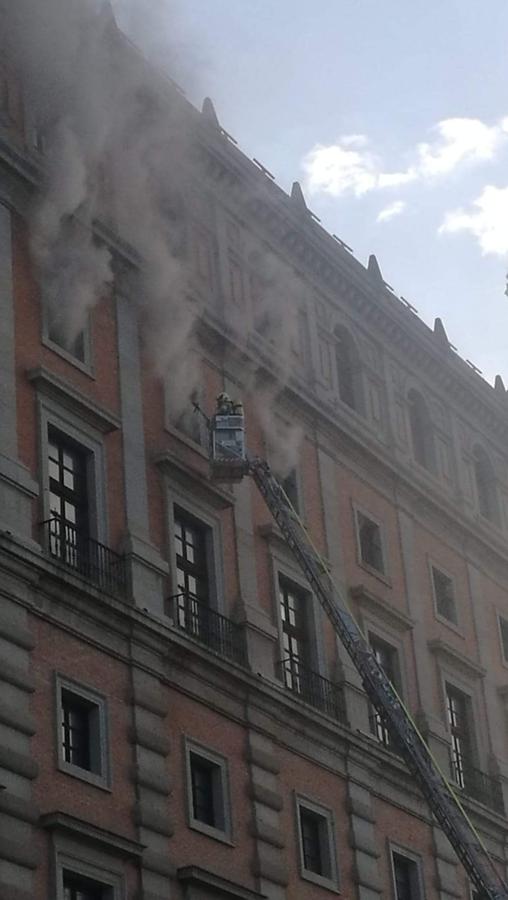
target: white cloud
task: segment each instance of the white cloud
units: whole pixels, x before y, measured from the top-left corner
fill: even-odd
[[[338,196],[349,192],[359,197],[371,191],[399,187],[415,182],[425,182],[448,175],[462,166],[492,160],[508,138],[508,117],[491,126],[475,118],[456,117],[442,120],[433,129],[437,136],[433,142],[418,143],[414,152],[415,159],[404,171],[385,171],[382,162],[369,148],[368,138],[364,135],[345,135],[332,145],[316,144],[302,160],[302,167],[305,173],[305,185],[310,194],[323,193]]]
[[[508,188],[498,188],[491,185],[487,185],[473,203],[473,209],[467,211],[460,209],[447,213],[443,222],[439,229],[439,234],[448,233],[468,232],[475,237],[484,255],[493,254],[503,256],[508,253]]]
[[[387,206],[382,210],[379,213],[376,220],[378,222],[386,222],[399,215],[403,212],[407,204],[403,201],[399,200],[392,203]]]

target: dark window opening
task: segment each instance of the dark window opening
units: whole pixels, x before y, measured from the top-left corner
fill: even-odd
[[[54,317],[48,326],[48,339],[82,363],[86,362],[85,329],[81,330],[78,335],[71,339],[68,337],[66,325],[59,319]]]
[[[191,751],[189,757],[191,788],[192,816],[194,820],[210,827],[225,831],[225,816],[222,775],[222,770],[220,765],[195,752]]]
[[[457,625],[457,619],[452,579],[436,568],[432,566],[432,573],[437,612],[444,618]]]
[[[87,878],[64,871],[63,880],[64,896],[64,900],[110,900],[112,893],[110,889],[105,886]]]
[[[327,839],[326,830],[326,820],[320,815],[310,810],[304,808],[300,808],[300,816],[301,834],[303,857],[303,864],[305,869],[321,876],[329,877],[330,873],[325,864],[323,838]],[[326,832],[323,836],[323,830]]]
[[[416,390],[411,390],[408,395],[408,400],[409,420],[414,458],[423,467],[432,472],[435,467],[434,453],[433,432],[432,425],[426,404],[421,395]]]
[[[508,620],[504,619],[503,617],[499,617],[500,633],[501,638],[502,650],[504,661],[508,663]]]
[[[369,634],[369,640],[372,651],[377,661],[396,690],[399,691],[400,687],[400,680],[398,660],[398,654],[396,648],[375,635]],[[393,743],[390,733],[381,715],[372,706],[370,717],[371,732],[376,735],[377,739],[387,747],[391,747]]]
[[[360,366],[356,348],[349,334],[345,329],[338,327],[335,331],[336,342],[335,355],[339,397],[341,401],[351,408],[360,411],[361,401],[359,380],[360,376]]]
[[[384,573],[384,567],[383,550],[381,536],[381,531],[379,525],[360,512],[357,512],[357,522],[361,561],[379,572]]]
[[[451,733],[451,759],[452,777],[456,784],[462,788],[467,787],[467,781],[470,774],[473,758],[473,750],[471,732],[470,699],[457,689],[447,685],[446,690],[447,715],[449,728]]]
[[[481,447],[477,447],[474,452],[474,470],[479,513],[486,519],[495,523],[499,521],[499,514],[495,473],[489,458],[485,452]]]
[[[61,727],[62,757],[65,762],[90,772],[101,774],[101,761],[99,723],[99,706],[66,688],[61,689]]]
[[[281,578],[279,582],[279,596],[282,631],[285,682],[287,687],[299,693],[303,690],[302,678],[305,677],[301,667],[308,667],[309,661],[309,655],[308,632],[306,618],[307,593],[285,579]]]
[[[89,535],[89,509],[87,475],[87,453],[80,447],[58,431],[50,428],[48,432],[49,507],[52,522],[50,530],[50,552],[76,568],[81,568],[82,559],[86,552],[86,546]]]
[[[417,863],[412,859],[395,852],[393,854],[393,868],[395,887],[395,896],[396,900],[420,900],[420,895],[418,871]]]
[[[298,482],[296,469],[294,468],[284,477],[279,479],[284,491],[296,512],[299,512]]]
[[[196,388],[191,394],[185,409],[179,413],[175,420],[175,428],[180,431],[196,443],[202,445],[203,443],[203,436],[202,419],[200,413],[195,409],[193,404],[199,402],[199,393]]]

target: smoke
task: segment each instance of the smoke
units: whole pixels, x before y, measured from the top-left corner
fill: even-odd
[[[195,149],[195,117],[167,76],[193,73],[194,82],[199,68],[188,45],[181,39],[180,12],[174,2],[164,3],[153,0],[116,0],[115,10],[151,56],[150,62],[119,32],[108,1],[87,0],[0,0],[2,35],[7,59],[14,60],[23,87],[34,143],[43,150],[44,184],[35,202],[30,224],[32,252],[49,316],[71,344],[80,333],[92,308],[114,282],[110,252],[94,235],[93,224],[98,219],[134,247],[141,261],[139,309],[147,355],[156,372],[167,379],[170,407],[178,414],[200,381],[192,348],[193,332],[200,308],[190,294],[185,199],[193,190],[188,163]],[[297,430],[282,433],[273,412],[281,392],[291,376],[302,287],[294,272],[245,232],[241,255],[252,301],[240,305],[229,321],[238,341],[262,357],[250,374],[248,389],[254,394],[264,433],[294,461]],[[262,374],[265,360],[275,372],[268,382]]]

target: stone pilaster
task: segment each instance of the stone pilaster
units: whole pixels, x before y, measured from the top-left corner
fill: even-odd
[[[125,503],[127,527],[123,548],[128,560],[131,590],[136,604],[159,616],[164,615],[163,590],[163,578],[167,575],[168,566],[150,541],[149,528],[145,449],[137,311],[132,297],[120,293],[116,299],[119,372],[121,402]]]
[[[30,740],[36,729],[30,707],[34,686],[30,670],[30,652],[34,646],[32,637],[28,629],[27,614],[24,608],[2,595],[0,606],[0,784],[3,788],[0,792],[0,896],[6,900],[31,900],[33,875],[38,863],[33,827],[39,816],[32,799],[32,781],[37,775],[38,768],[31,756]]]
[[[436,868],[436,884],[438,891],[440,900],[453,900],[458,897],[462,897],[461,883],[457,872],[458,859],[452,847],[447,838],[438,826],[432,825],[433,848]]]
[[[251,730],[248,735],[247,755],[250,766],[250,796],[252,804],[252,818],[251,827],[255,842],[255,857],[253,863],[253,871],[257,881],[256,889],[270,900],[285,900],[288,874],[283,852],[285,840],[280,821],[280,812],[283,806],[283,800],[279,788],[279,767],[275,745],[271,740]]]
[[[157,678],[133,667],[132,672],[132,687],[133,721],[131,735],[135,756],[133,775],[136,791],[135,821],[138,829],[138,840],[144,847],[141,863],[141,892],[138,900],[170,900],[172,893],[172,880],[175,874],[175,868],[170,860],[168,843],[174,829],[169,812],[169,797],[171,793],[171,784],[167,768],[167,760],[170,750],[170,745],[166,724],[167,709],[162,685]]]
[[[354,879],[357,885],[358,893],[358,900],[380,900],[383,887],[379,871],[378,860],[380,855],[376,837],[376,827],[374,809],[371,794],[368,788],[358,783],[354,778],[354,764],[349,760],[348,765],[349,775],[347,786],[348,806],[350,818],[350,842],[354,855]]]

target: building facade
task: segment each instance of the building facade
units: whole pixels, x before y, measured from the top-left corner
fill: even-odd
[[[360,900],[471,900],[472,889],[311,593],[252,482],[224,486],[210,479],[204,420],[189,413],[191,394],[209,415],[221,390],[244,400],[249,451],[270,459],[383,666],[395,684],[503,874],[508,864],[508,404],[501,380],[492,388],[455,353],[439,320],[432,331],[386,286],[374,256],[364,268],[342,242],[326,233],[308,210],[298,184],[287,196],[264,169],[244,156],[220,126],[208,100],[200,113],[179,98],[195,132],[180,199],[180,249],[187,280],[180,300],[197,310],[187,350],[194,387],[182,412],[170,400],[180,376],[170,365],[163,379],[150,364],[150,346],[143,340],[140,265],[121,235],[97,221],[96,238],[113,255],[115,279],[71,344],[45,310],[43,290],[30,254],[30,209],[44,173],[44,161],[14,79],[3,73],[0,121],[0,900],[234,900],[318,900],[336,894]]]

